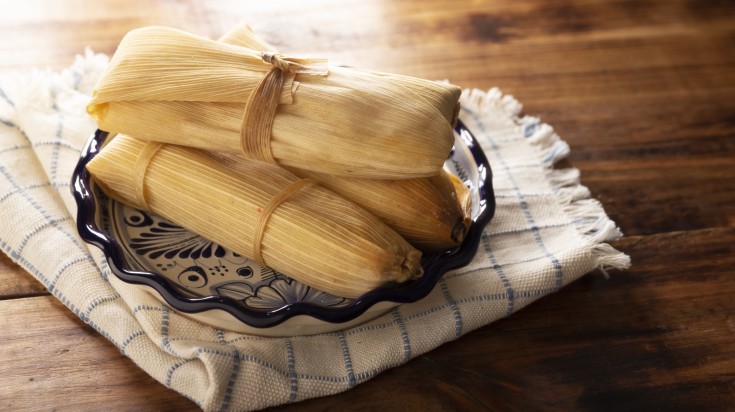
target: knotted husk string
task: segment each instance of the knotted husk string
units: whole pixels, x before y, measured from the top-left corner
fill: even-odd
[[[246,102],[241,128],[241,145],[244,155],[251,158],[277,164],[272,152],[270,141],[273,125],[283,86],[285,73],[323,75],[327,75],[327,70],[302,64],[284,57],[280,54],[268,51],[260,53],[263,61],[274,66],[256,86]],[[321,60],[317,62],[324,64]]]

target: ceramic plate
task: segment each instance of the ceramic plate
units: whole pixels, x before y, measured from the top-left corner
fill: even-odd
[[[467,265],[476,252],[482,230],[493,216],[495,205],[491,183],[492,175],[487,159],[472,135],[461,122],[456,128],[456,143],[444,167],[458,177],[469,187],[472,197],[472,225],[464,242],[457,250],[424,256],[422,263],[426,273],[421,279],[388,288],[375,289],[356,299],[345,299],[312,288],[273,270],[260,266],[251,259],[228,250],[154,214],[133,208],[108,198],[91,177],[85,166],[100,150],[109,133],[98,130],[88,141],[72,178],[72,190],[78,205],[78,232],[84,240],[102,249],[114,274],[125,282],[143,286],[176,310],[216,326],[237,331],[275,335],[315,333],[339,329],[381,314],[397,304],[416,301],[427,295],[445,272]]]

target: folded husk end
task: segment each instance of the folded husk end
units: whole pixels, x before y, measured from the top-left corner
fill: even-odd
[[[398,279],[399,282],[403,282],[409,280],[414,280],[419,278],[423,276],[424,270],[420,262],[422,254],[418,251],[413,250],[407,253],[403,266],[402,265],[403,270],[402,272],[407,274],[407,277]]]
[[[108,103],[98,103],[90,102],[86,107],[86,111],[102,128],[103,119],[106,112],[108,108]]]

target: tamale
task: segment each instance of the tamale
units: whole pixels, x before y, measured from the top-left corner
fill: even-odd
[[[278,104],[271,125],[258,125],[270,130],[265,144],[268,154],[262,157],[287,166],[324,173],[367,178],[396,179],[434,175],[438,173],[454,141],[452,122],[456,115],[460,89],[454,86],[423,80],[325,65],[324,61],[277,58],[279,63],[296,69],[284,73],[280,91],[263,92],[261,80],[274,71],[274,64],[266,63],[274,55],[206,39],[169,28],[150,27],[131,31],[125,36],[112,59],[108,70],[97,85],[87,110],[97,121],[101,129],[129,134],[144,139],[241,154],[250,144],[251,127],[243,127],[245,112],[259,107],[259,95],[275,96]],[[248,149],[245,154],[256,157],[256,151]]]
[[[394,231],[363,209],[323,188],[298,177],[276,165],[255,161],[240,162],[237,170],[228,170],[215,159],[196,149],[148,142],[119,134],[88,164],[88,169],[109,195],[132,206],[149,210],[208,239],[320,290],[340,296],[353,298],[388,282],[400,282],[421,276],[420,253]],[[273,199],[280,197],[282,202],[274,204]],[[292,189],[291,195],[280,196]]]
[[[453,248],[461,244],[471,222],[470,215],[470,199],[467,189],[461,181],[454,182],[444,170],[433,176],[410,179],[366,179],[332,175],[295,168],[287,168],[298,176],[312,180],[360,206],[377,217],[401,235],[414,246],[425,252],[438,252]],[[247,24],[240,24],[229,31],[218,40],[226,43],[259,50],[271,51],[276,49],[257,36]],[[241,158],[235,155],[212,154],[218,157],[227,168],[236,169]],[[438,82],[434,88],[428,86],[422,81],[417,90],[427,93],[439,91],[449,86]],[[402,77],[408,86],[413,85],[411,78]],[[388,79],[397,75],[384,74]],[[436,99],[443,95],[437,92]]]

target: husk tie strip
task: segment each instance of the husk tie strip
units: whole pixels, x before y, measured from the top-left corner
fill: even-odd
[[[313,182],[307,179],[301,179],[292,183],[286,187],[280,192],[271,198],[267,204],[261,210],[255,227],[255,231],[253,239],[253,251],[256,262],[262,266],[268,266],[263,259],[261,251],[263,234],[266,226],[271,215],[276,208],[291,196],[307,186],[314,184]]]
[[[274,119],[282,91],[285,73],[301,74],[324,75],[328,73],[326,68],[313,67],[293,61],[278,53],[270,52],[262,52],[261,57],[264,62],[273,65],[272,69],[267,72],[250,95],[246,103],[241,128],[241,145],[243,152],[247,157],[273,163],[277,163],[272,153],[270,141]],[[322,60],[314,61],[323,64]]]

